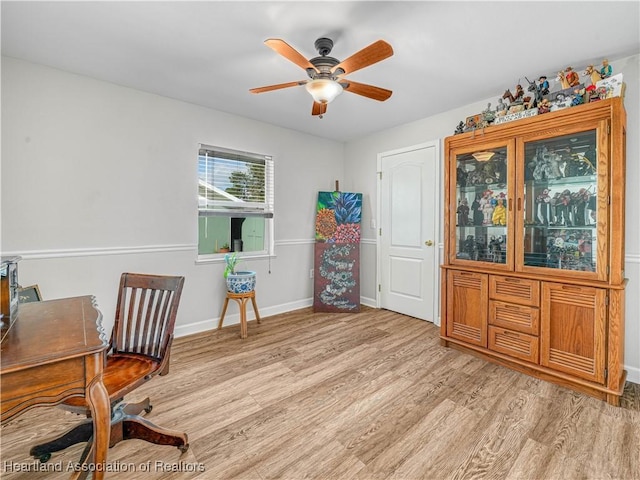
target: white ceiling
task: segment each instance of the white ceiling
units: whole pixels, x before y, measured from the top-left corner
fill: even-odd
[[[544,74],[552,78],[558,70],[570,65],[579,68],[606,58],[613,60],[640,52],[640,2],[414,2],[300,2],[184,1],[162,2],[77,2],[1,1],[2,55],[15,57],[304,132],[343,142],[481,100],[500,96],[504,90]],[[346,92],[329,105],[324,119],[311,116],[312,99],[302,86],[253,95],[249,88],[306,79],[306,72],[262,44],[266,38],[282,38],[307,58],[317,56],[313,42],[326,35],[336,43],[330,55],[342,60],[377,40],[384,39],[394,47],[393,57],[347,76],[355,81],[393,90],[392,98],[383,103]]]

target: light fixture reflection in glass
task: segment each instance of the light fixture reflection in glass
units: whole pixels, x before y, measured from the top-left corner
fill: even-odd
[[[472,153],[472,155],[476,160],[480,162],[484,162],[490,160],[495,154],[495,152],[487,151],[482,151],[480,152],[476,152]]]
[[[329,79],[315,79],[308,82],[305,86],[306,90],[311,94],[315,102],[323,104],[332,102],[343,91],[343,87],[336,81]]]

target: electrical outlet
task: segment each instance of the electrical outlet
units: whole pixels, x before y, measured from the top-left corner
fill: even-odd
[[[314,277],[314,269],[310,269],[309,276],[310,279],[313,279]]]

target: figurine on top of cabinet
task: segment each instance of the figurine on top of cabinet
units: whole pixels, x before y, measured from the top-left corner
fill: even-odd
[[[530,81],[525,75],[525,78],[529,84],[528,91],[534,93],[534,98],[531,100],[528,108],[533,108],[537,106],[541,102],[543,98],[543,94],[540,86],[534,81]]]
[[[566,93],[562,91],[555,94],[555,99],[551,106],[551,112],[555,111],[569,107],[571,102],[571,97]]]
[[[475,115],[473,116],[467,117],[467,118],[464,125],[464,132],[473,131],[478,128],[479,128],[478,122],[480,119],[480,115]]]
[[[597,86],[590,98],[590,102],[591,101],[603,100],[606,99],[607,89],[603,86],[599,86],[598,88]]]
[[[574,71],[573,70],[571,66],[567,66],[565,70],[565,74],[564,74],[567,84],[568,82],[569,87],[573,87],[578,85],[579,83],[579,75]]]
[[[564,90],[570,88],[571,86],[566,78],[565,72],[561,70],[561,71],[558,72],[556,79],[561,85],[563,91]]]
[[[587,91],[595,90],[597,82],[601,80],[602,78],[599,72],[595,69],[593,65],[587,66],[583,75],[589,77],[592,84],[586,87]]]
[[[483,123],[485,126],[490,124],[493,123],[496,117],[496,113],[491,109],[491,103],[487,103],[487,107],[484,111],[483,109],[482,115]]]
[[[454,132],[454,135],[460,134],[464,133],[464,122],[460,121]]]
[[[541,102],[538,105],[538,114],[548,113],[551,109],[551,105],[548,99],[547,98],[543,98]]]
[[[504,101],[504,97],[502,97],[498,99],[498,103],[496,107],[496,116],[502,116],[506,115],[508,108],[508,107]]]
[[[541,95],[548,95],[549,93],[549,83],[546,76],[540,76],[538,80],[538,88],[540,92]]]
[[[578,89],[574,90],[574,94],[572,95],[571,106],[576,106],[585,103],[586,88],[581,88],[583,89]]]
[[[514,97],[516,102],[519,101],[523,100],[524,98],[525,93],[523,87],[519,84],[517,84],[516,87]]]
[[[459,202],[457,210],[457,226],[467,226],[469,223],[469,213],[470,209],[469,208],[467,199],[463,197]]]
[[[604,79],[610,77],[613,73],[612,67],[613,66],[609,65],[608,59],[604,58],[602,62],[602,67],[600,70],[600,75],[602,79]]]
[[[511,112],[514,106],[523,105],[524,101],[524,95],[525,93],[522,86],[519,83],[515,88],[515,93],[513,93],[508,89],[503,93],[502,99],[508,99],[510,103],[509,108],[509,112]]]

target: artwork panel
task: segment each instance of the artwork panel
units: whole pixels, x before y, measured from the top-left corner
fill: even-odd
[[[318,198],[316,216],[316,241],[330,243],[359,243],[361,236],[362,194],[358,193],[342,192],[318,192]]]
[[[360,265],[360,252],[359,243],[340,244],[334,243],[316,243],[314,247],[315,266],[314,285],[314,300],[313,304],[315,312],[347,313],[360,311],[360,283],[359,279]]]

